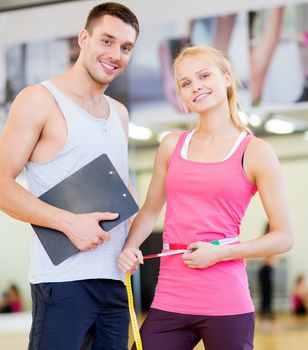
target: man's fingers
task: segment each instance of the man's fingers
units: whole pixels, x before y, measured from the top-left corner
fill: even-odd
[[[109,241],[111,239],[110,234],[109,236],[106,232],[102,230],[101,234],[100,232],[98,236],[101,241]]]
[[[96,217],[98,221],[107,220],[113,220],[117,219],[119,215],[118,213],[103,212],[101,213],[96,213]]]

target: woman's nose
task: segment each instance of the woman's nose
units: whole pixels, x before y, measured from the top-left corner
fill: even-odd
[[[193,91],[196,92],[200,91],[202,88],[199,83],[195,83],[194,85],[193,83]]]

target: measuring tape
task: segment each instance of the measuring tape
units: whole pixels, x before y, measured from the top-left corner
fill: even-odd
[[[144,256],[143,255],[143,259],[150,259],[154,258],[167,256],[180,254],[183,253],[190,252],[189,250],[185,249],[180,249],[176,250],[169,250],[171,251],[156,254],[152,254]]]
[[[130,316],[132,329],[134,337],[136,348],[137,350],[141,350],[143,349],[140,335],[139,328],[135,311],[134,306],[133,296],[131,284],[131,275],[128,271],[126,274],[126,287],[128,298],[128,303]]]
[[[131,275],[128,271],[126,274],[126,287],[128,298],[128,303],[132,329],[136,347],[136,350],[142,350],[143,348],[136,315],[135,313],[133,296],[131,284]],[[160,253],[143,256],[143,259],[149,259],[158,257],[162,257],[171,255],[182,254],[192,250],[187,250],[186,245],[180,244],[172,244],[164,243],[162,248],[170,251]],[[237,242],[237,238],[228,238],[217,240],[208,242],[215,245],[220,245],[231,244]]]
[[[160,253],[147,255],[143,256],[143,259],[150,259],[159,257],[163,257],[173,255],[181,254],[194,251],[198,249],[194,248],[192,250],[188,250],[187,247],[189,245],[183,244],[175,244],[163,243],[163,250],[168,250]],[[237,237],[229,237],[231,238],[226,238],[217,240],[209,241],[208,243],[215,245],[223,245],[230,244],[238,242],[238,241]]]

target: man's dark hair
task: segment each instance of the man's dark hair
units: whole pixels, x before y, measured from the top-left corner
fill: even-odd
[[[94,25],[96,21],[104,15],[108,15],[119,18],[121,20],[125,23],[130,25],[134,28],[136,32],[137,37],[139,33],[139,25],[138,20],[134,13],[127,7],[121,4],[113,2],[107,2],[96,6],[91,10],[89,14],[86,22],[85,29],[91,33]]]

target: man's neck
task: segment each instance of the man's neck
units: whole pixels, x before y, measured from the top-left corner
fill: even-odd
[[[109,84],[104,85],[94,81],[92,77],[86,72],[82,70],[75,66],[73,66],[69,71],[55,80],[63,90],[63,91],[73,95],[80,96],[95,101],[99,101],[102,95],[106,90]]]

